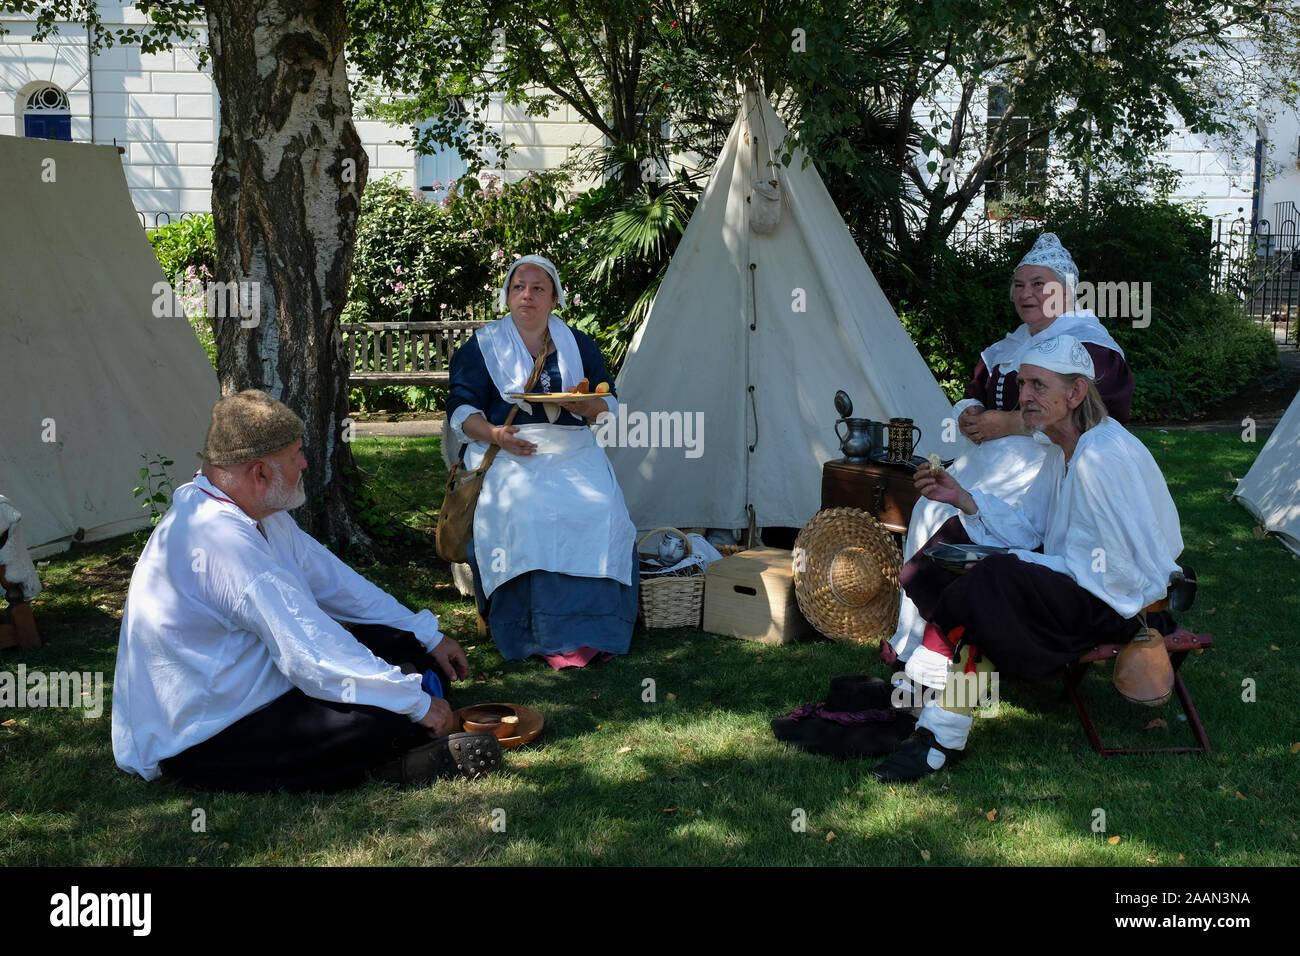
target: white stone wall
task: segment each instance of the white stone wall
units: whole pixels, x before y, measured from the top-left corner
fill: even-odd
[[[155,54],[142,54],[138,47],[113,47],[89,56],[85,27],[65,25],[57,38],[34,43],[32,23],[6,17],[10,32],[0,39],[0,135],[23,135],[23,113],[27,97],[37,88],[52,84],[68,95],[73,140],[124,146],[123,165],[136,209],[146,214],[147,225],[168,221],[168,214],[211,211],[211,172],[218,133],[219,103],[209,68],[200,72],[194,49],[181,49]],[[518,147],[500,173],[508,179],[519,179],[530,171],[551,168],[567,159],[577,142],[599,141],[598,135],[564,106],[544,118],[529,118],[521,107],[489,106],[488,121]],[[370,161],[370,179],[394,174],[403,185],[416,186],[417,156],[396,142],[410,139],[410,129],[359,116],[355,123]],[[134,7],[101,3],[101,13],[110,29],[142,22]]]
[[[41,43],[32,42],[32,24],[6,16],[12,32],[0,39],[0,134],[23,135],[22,109],[31,90],[50,82],[68,94],[74,140],[123,144],[126,175],[137,209],[150,214],[209,210],[211,172],[217,134],[218,99],[209,72],[198,71],[196,53],[188,48],[147,55],[132,47],[115,47],[88,58],[85,28],[69,25],[59,38]],[[494,170],[508,179],[522,178],[528,171],[554,168],[572,157],[580,145],[600,143],[600,135],[565,104],[546,117],[529,117],[523,107],[490,104],[486,119],[515,148],[503,169]],[[1182,172],[1183,182],[1175,198],[1202,201],[1211,217],[1249,217],[1255,177],[1252,157],[1239,158],[1239,166],[1195,136],[1178,131],[1161,157]],[[1297,166],[1297,142],[1300,138],[1297,103],[1285,105],[1268,135],[1269,163],[1283,172],[1262,185],[1261,216],[1271,216],[1274,201],[1300,202],[1300,170]],[[410,129],[359,117],[356,126],[370,159],[370,179],[394,173],[405,186],[417,186],[417,156],[395,142],[410,139]],[[130,5],[103,3],[100,10],[109,25],[137,24],[143,17]],[[983,202],[976,200],[969,215],[983,216]],[[574,184],[579,191],[597,184],[589,181]],[[926,121],[929,107],[918,112],[918,120]]]

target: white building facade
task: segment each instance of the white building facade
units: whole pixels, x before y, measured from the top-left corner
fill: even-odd
[[[124,147],[123,164],[136,208],[149,228],[186,212],[210,212],[211,167],[215,159],[219,110],[218,98],[209,71],[199,69],[196,49],[182,47],[152,55],[124,45],[91,53],[86,27],[69,24],[53,39],[35,43],[31,21],[7,20],[8,34],[0,38],[0,135],[52,137]],[[1255,160],[1229,157],[1183,129],[1175,134],[1161,157],[1179,171],[1183,181],[1174,198],[1201,201],[1212,219],[1274,220],[1276,204],[1300,206],[1300,103],[1282,103],[1270,127],[1247,131],[1260,145]],[[600,135],[565,105],[546,118],[528,116],[521,107],[493,103],[485,119],[514,147],[503,173],[508,179],[561,165],[585,144],[600,143]],[[410,138],[410,129],[359,117],[355,123],[370,160],[370,180],[394,173],[403,184],[429,192],[464,173],[464,165],[453,153],[424,157],[397,143]],[[131,4],[99,3],[106,26],[138,26],[146,20]],[[982,216],[984,205],[976,202],[971,214]]]
[[[37,136],[124,147],[123,164],[134,203],[148,229],[188,212],[210,212],[212,171],[218,138],[219,100],[209,69],[200,70],[194,47],[177,47],[165,53],[143,54],[138,47],[118,46],[92,53],[85,25],[62,24],[59,36],[36,43],[33,22],[6,18],[8,33],[0,37],[0,135]],[[545,118],[529,117],[522,108],[494,103],[489,108],[487,122],[515,147],[502,174],[512,178],[561,165],[584,142],[600,142],[599,135],[565,106]],[[355,124],[369,158],[371,181],[394,173],[403,185],[427,189],[462,175],[466,167],[454,153],[422,157],[396,142],[410,138],[410,129],[357,117]],[[143,25],[145,18],[130,4],[99,3],[107,28]]]

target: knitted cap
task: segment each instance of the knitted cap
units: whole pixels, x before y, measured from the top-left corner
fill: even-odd
[[[221,399],[214,405],[210,425],[201,457],[209,464],[220,466],[237,464],[262,458],[280,451],[303,437],[304,424],[300,417],[282,403],[260,390],[249,389]]]

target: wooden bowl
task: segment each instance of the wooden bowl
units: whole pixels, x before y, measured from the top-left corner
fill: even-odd
[[[467,732],[485,731],[493,733],[498,739],[505,739],[517,735],[518,719],[513,708],[505,705],[481,705],[466,709],[462,714],[462,727]],[[507,717],[514,718],[509,721],[503,719]]]

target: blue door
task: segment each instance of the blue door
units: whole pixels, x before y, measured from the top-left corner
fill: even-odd
[[[45,114],[37,113],[24,115],[24,135],[29,138],[39,138],[68,141],[72,141],[71,130],[71,115],[53,113]]]

